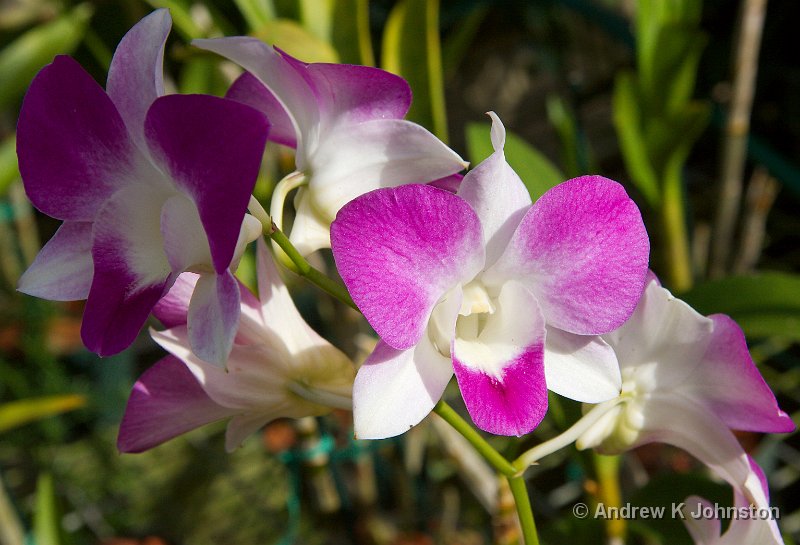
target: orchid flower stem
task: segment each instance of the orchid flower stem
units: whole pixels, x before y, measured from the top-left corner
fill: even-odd
[[[311,266],[308,262],[291,243],[284,233],[273,224],[271,227],[271,232],[266,233],[272,240],[286,255],[291,261],[296,268],[295,272],[317,286],[321,289],[345,304],[358,311],[358,309],[349,294],[346,288],[340,283],[330,278],[320,271]]]
[[[498,471],[504,475],[510,477],[516,475],[516,470],[511,463],[489,444],[480,434],[443,400],[440,400],[436,405],[433,410],[473,445],[474,448]]]
[[[504,475],[508,480],[515,503],[523,534],[525,545],[538,545],[539,541],[530,502],[524,480],[513,465],[487,442],[480,434],[442,399],[436,405],[433,410],[466,439],[496,470]]]
[[[538,533],[536,527],[529,496],[523,476],[507,476],[512,495],[514,498],[525,545],[539,545]]]
[[[513,463],[516,472],[519,476],[529,467],[545,456],[557,451],[574,442],[607,413],[620,403],[623,398],[618,397],[595,406],[573,425],[561,434],[530,449],[518,457]]]
[[[295,171],[286,176],[277,183],[273,191],[270,202],[270,213],[271,221],[279,230],[283,230],[283,212],[286,199],[289,193],[293,190],[307,184],[308,180],[303,172]],[[273,244],[276,256],[284,266],[296,272],[293,262],[288,256],[277,244]]]

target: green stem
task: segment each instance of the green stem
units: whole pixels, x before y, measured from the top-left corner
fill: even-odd
[[[593,461],[599,486],[598,495],[599,499],[605,506],[622,507],[622,496],[619,479],[619,471],[621,460],[621,456],[607,456],[593,452]],[[624,518],[611,517],[605,521],[607,536],[610,542],[619,542],[624,539],[626,533],[627,525]]]
[[[539,545],[538,533],[536,527],[529,497],[523,476],[517,476],[513,477],[509,476],[508,480],[511,491],[514,498],[521,527],[525,545]]]
[[[457,431],[468,440],[479,453],[498,471],[504,475],[510,477],[515,475],[516,471],[512,464],[496,450],[468,423],[442,399],[436,405],[433,410]]]
[[[333,280],[318,270],[311,266],[292,244],[282,231],[278,229],[272,224],[272,231],[266,234],[281,248],[296,267],[296,272],[332,296],[354,309],[358,311],[358,308],[343,285]]]
[[[507,478],[515,503],[523,534],[525,545],[538,545],[539,541],[529,497],[527,491],[524,480],[515,467],[486,441],[478,432],[444,401],[440,400],[436,405],[433,410],[465,438],[493,467]]]
[[[270,202],[270,226],[274,224],[278,230],[283,230],[283,212],[286,199],[290,192],[308,183],[306,176],[302,172],[294,171],[278,182],[273,190]],[[280,261],[282,265],[297,273],[294,263],[278,245],[273,244],[276,258]],[[266,227],[264,232],[270,232]]]
[[[522,454],[512,464],[517,470],[519,476],[529,467],[545,456],[557,451],[576,441],[588,430],[594,425],[607,413],[624,400],[621,396],[595,406],[569,428],[557,436],[535,446]]]
[[[692,287],[693,279],[683,197],[683,191],[679,175],[665,181],[663,197],[661,208],[661,216],[664,235],[666,264],[670,288],[679,293],[687,291]]]

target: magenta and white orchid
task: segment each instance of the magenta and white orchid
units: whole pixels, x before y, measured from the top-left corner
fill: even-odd
[[[766,478],[762,470],[753,460],[749,459],[754,479],[758,481],[762,493],[760,495],[766,500],[765,504],[754,504],[739,489],[734,488],[734,504],[732,508],[724,508],[723,513],[730,513],[730,522],[725,532],[721,532],[721,519],[716,516],[717,506],[698,496],[691,496],[686,499],[683,511],[683,521],[696,545],[783,545],[784,543],[777,525],[777,511],[769,507],[769,491]]]
[[[295,418],[325,414],[333,407],[350,408],[354,366],[344,354],[321,337],[304,321],[295,307],[263,241],[258,242],[258,299],[242,285],[241,323],[225,370],[207,363],[193,354],[186,325],[189,300],[198,276],[185,272],[154,309],[154,314],[170,329],[151,332],[153,339],[171,354],[146,371],[134,385],[120,428],[118,447],[122,452],[141,452],[207,423],[230,417],[226,438],[227,451],[235,450],[246,437],[271,420],[281,417]]]
[[[578,448],[596,447],[605,452],[616,453],[650,442],[665,442],[686,450],[747,496],[748,500],[763,506],[762,488],[753,471],[748,457],[731,430],[779,433],[792,431],[795,427],[790,417],[779,409],[774,395],[758,371],[749,354],[743,333],[734,321],[725,315],[702,316],[681,300],[675,298],[651,276],[642,299],[628,322],[604,338],[615,351],[621,368],[622,386],[619,402],[577,440]]]
[[[233,84],[226,96],[258,108],[267,114],[272,124],[269,139],[296,149],[296,173],[288,177],[276,188],[270,212],[280,228],[285,194],[294,187],[301,187],[295,200],[296,214],[290,237],[291,242],[304,255],[330,246],[329,226],[341,207],[357,196],[377,188],[427,182],[445,177],[464,169],[468,164],[423,127],[403,119],[411,104],[411,90],[403,78],[373,67],[318,63],[306,64],[253,38],[235,37],[209,40],[194,40],[193,45],[218,53],[237,63],[248,71]]]
[[[201,274],[189,311],[189,333],[194,351],[209,362],[224,363],[238,322],[239,292],[230,268],[238,259],[245,243],[260,235],[260,224],[245,213],[260,164],[269,125],[262,113],[235,101],[201,95],[163,95],[162,54],[172,21],[167,10],[157,10],[128,31],[114,54],[105,91],[72,59],[61,55],[37,74],[24,100],[18,124],[18,152],[20,169],[28,196],[37,209],[65,222],[19,281],[19,291],[53,300],[87,300],[81,333],[87,348],[103,356],[117,353],[132,343],[153,307],[183,271],[191,270]]]
[[[330,230],[336,265],[355,302],[382,340],[358,372],[353,391],[355,428],[358,438],[379,438],[402,434],[429,414],[455,371],[468,411],[478,428],[497,434],[522,435],[537,427],[547,409],[547,388],[579,400],[597,402],[617,396],[621,380],[613,351],[595,335],[614,330],[630,316],[643,290],[650,245],[639,211],[618,183],[598,176],[579,177],[554,187],[533,205],[524,185],[504,159],[505,131],[498,118],[493,115],[492,141],[496,152],[465,176],[456,195],[424,184],[374,190],[342,207]]]

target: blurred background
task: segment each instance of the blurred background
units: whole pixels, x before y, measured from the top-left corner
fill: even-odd
[[[667,287],[705,314],[720,312],[732,315],[746,331],[753,357],[784,409],[797,419],[800,399],[800,61],[792,38],[800,7],[796,0],[234,0],[103,0],[80,2],[49,0],[0,0],[0,545],[327,544],[517,544],[513,505],[503,482],[437,419],[430,419],[399,439],[353,442],[350,415],[339,411],[326,418],[275,422],[233,454],[224,454],[222,425],[212,425],[138,455],[119,455],[114,442],[130,387],[141,372],[163,355],[144,333],[129,351],[102,361],[82,347],[79,334],[82,304],[42,301],[15,292],[17,279],[59,225],[29,205],[17,170],[14,132],[20,104],[33,75],[58,53],[72,54],[102,85],[117,41],[154,7],[169,7],[175,24],[164,54],[168,92],[224,94],[237,69],[187,44],[192,38],[252,34],[307,62],[344,62],[379,66],[405,76],[415,93],[409,118],[427,127],[475,165],[491,152],[487,111],[497,111],[509,131],[506,155],[535,198],[557,182],[585,173],[597,173],[622,182],[641,208],[653,242],[651,265]],[[666,506],[694,493],[729,506],[732,492],[681,450],[654,444],[619,457],[604,457],[567,448],[544,459],[526,475],[543,543],[692,543],[679,520],[620,521],[578,520],[571,513],[575,502]],[[800,441],[795,435],[740,434],[741,442],[766,470],[787,544],[800,540]],[[357,315],[295,278],[287,278],[300,308],[314,327],[358,361],[375,341]],[[554,396],[545,423],[521,442],[491,437],[493,446],[510,456],[567,428],[581,413],[577,403]],[[293,168],[291,150],[269,145],[255,194],[266,203],[274,184]],[[252,284],[253,264],[245,259],[238,274]],[[331,265],[329,256],[321,255],[318,266]],[[459,408],[457,391],[447,399]]]

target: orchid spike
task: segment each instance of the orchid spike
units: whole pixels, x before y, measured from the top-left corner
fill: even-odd
[[[333,407],[350,408],[354,366],[344,354],[322,338],[301,318],[263,242],[259,239],[257,260],[259,299],[242,285],[241,320],[226,371],[211,365],[194,355],[190,348],[186,322],[189,300],[198,275],[183,273],[166,297],[156,306],[154,313],[169,329],[159,332],[151,331],[152,338],[171,354],[145,372],[134,385],[120,428],[118,447],[122,452],[141,452],[202,425],[229,417],[225,449],[232,451],[250,434],[271,420],[281,417],[295,418],[326,414]]]
[[[776,509],[769,507],[769,493],[766,479],[762,470],[753,460],[749,459],[753,474],[758,480],[762,492],[761,496],[766,500],[766,504],[754,504],[740,491],[734,488],[734,507],[723,509],[722,515],[729,515],[730,522],[725,532],[721,531],[721,517],[717,516],[718,507],[706,500],[697,496],[691,496],[686,499],[682,519],[693,540],[696,545],[784,545],[777,523],[778,513]]]
[[[643,296],[630,320],[617,330],[603,337],[616,352],[622,375],[622,389],[618,404],[577,441],[578,448],[594,447],[603,452],[616,453],[650,442],[665,442],[686,450],[747,496],[748,500],[762,504],[761,491],[747,456],[730,429],[764,432],[788,432],[795,428],[791,418],[778,407],[776,399],[757,369],[749,354],[743,333],[733,320],[724,315],[702,316],[681,300],[675,298],[651,276]]]
[[[265,112],[273,124],[269,139],[296,149],[296,172],[284,191],[300,186],[295,201],[296,214],[289,239],[303,255],[330,246],[329,227],[338,210],[355,197],[376,188],[427,182],[448,176],[466,168],[467,164],[456,154],[421,126],[403,119],[411,104],[411,92],[407,83],[400,77],[376,68],[360,66],[315,63],[306,64],[253,38],[237,37],[195,41],[194,45],[217,53],[237,63],[248,71],[233,84],[226,96],[253,106]],[[283,199],[273,198],[271,214],[276,220],[282,217]]]
[[[353,299],[382,340],[358,372],[354,386],[355,433],[361,438],[382,438],[403,433],[430,413],[454,372],[470,415],[478,427],[495,434],[522,435],[537,427],[547,409],[547,388],[579,400],[598,402],[618,396],[621,378],[613,351],[595,335],[613,330],[629,318],[643,289],[650,245],[638,209],[618,183],[598,176],[583,176],[554,187],[533,205],[524,185],[504,159],[504,125],[492,113],[494,153],[465,176],[456,195],[424,184],[374,190],[342,207],[331,227],[332,250],[338,269]]]
[[[17,145],[20,170],[29,199],[39,210],[65,222],[19,281],[19,291],[56,301],[87,299],[81,335],[87,347],[102,356],[118,353],[132,343],[156,302],[167,292],[179,274],[188,270],[201,273],[189,312],[189,326],[193,349],[207,361],[223,363],[229,352],[238,319],[239,289],[230,269],[241,255],[245,243],[260,235],[260,224],[245,213],[260,164],[269,124],[262,113],[235,101],[201,95],[163,96],[162,58],[171,23],[168,10],[157,10],[135,25],[122,40],[111,63],[106,92],[70,57],[60,56],[38,73],[25,98],[19,118]]]

